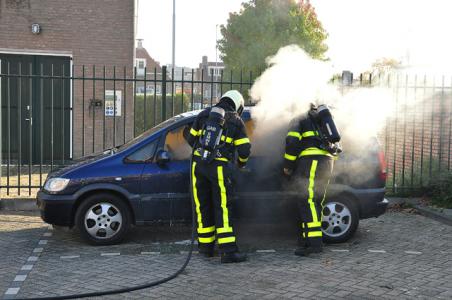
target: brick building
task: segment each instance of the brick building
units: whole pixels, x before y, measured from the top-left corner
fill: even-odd
[[[221,73],[225,67],[224,63],[220,61],[213,62],[209,61],[207,56],[203,56],[196,73],[196,79],[208,82],[212,81],[215,82],[221,82]],[[210,85],[203,85],[203,98],[208,100],[212,98],[216,100],[220,97],[220,84],[214,84],[213,92]]]
[[[145,71],[146,73],[146,80],[150,80],[146,82],[146,92],[153,94],[155,89],[157,94],[161,94],[161,84],[153,82],[154,79],[161,80],[162,78],[162,68],[159,62],[155,60],[149,55],[148,51],[144,48],[142,43],[143,39],[138,39],[136,50],[136,56],[135,60],[136,70],[136,78],[142,80],[137,82],[136,87],[136,93],[144,93],[144,85]]]
[[[37,161],[59,161],[72,157],[76,158],[118,145],[131,138],[133,133],[133,89],[131,83],[113,79],[133,76],[136,7],[135,0],[0,0],[0,56],[2,73],[35,75],[87,77],[86,79],[50,78],[1,78],[2,119],[2,151],[8,148],[13,159]],[[94,77],[105,77],[113,80],[95,80]],[[116,112],[111,108],[116,106]],[[112,100],[116,94],[116,101]]]

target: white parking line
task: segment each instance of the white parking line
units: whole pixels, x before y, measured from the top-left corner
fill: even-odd
[[[68,256],[60,256],[60,259],[69,259],[80,258],[80,255],[72,255]]]
[[[101,253],[101,256],[118,256],[121,254],[118,252],[116,253]]]
[[[386,253],[386,251],[384,250],[376,250],[368,249],[368,252],[375,253]]]
[[[332,252],[349,252],[349,250],[347,249],[331,249]]]
[[[187,245],[191,244],[191,240],[181,240],[183,241],[178,241],[174,242],[174,244],[179,245]]]
[[[182,250],[178,252],[181,254],[188,254],[189,252],[190,251],[186,251]],[[197,252],[193,251],[192,254],[195,254]]]
[[[403,251],[407,254],[419,255],[423,253],[422,252],[416,251]]]
[[[144,251],[140,253],[143,255],[157,255],[161,253],[159,252],[155,252],[151,251],[151,252]]]
[[[32,270],[33,266],[34,265],[23,265],[21,268],[21,270],[29,271]]]
[[[15,277],[10,286],[4,294],[4,299],[14,298],[18,293],[23,283],[27,278],[28,275],[33,268],[34,267],[34,263],[38,261],[39,257],[44,250],[44,246],[48,244],[48,240],[43,238],[44,236],[48,237],[53,234],[49,232],[44,232],[39,239],[37,244],[42,247],[37,247],[32,250],[33,254],[27,258],[26,262],[22,266],[18,273]]]
[[[256,250],[256,253],[273,253],[277,251],[273,249],[263,249],[261,250]]]
[[[20,288],[8,288],[6,292],[5,291],[5,295],[15,295],[19,292]]]
[[[18,282],[17,281],[21,282],[25,281],[25,280],[27,277],[27,275],[16,275],[16,276],[13,281],[14,281]]]

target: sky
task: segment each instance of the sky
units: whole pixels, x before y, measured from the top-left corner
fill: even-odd
[[[443,72],[451,72],[452,66],[449,56],[452,51],[452,44],[449,40],[449,32],[452,27],[452,1],[442,0],[322,0],[311,0],[311,4],[315,7],[318,17],[329,36],[326,42],[329,48],[327,55],[337,71],[346,70],[357,72],[368,70],[374,61],[383,57],[393,58],[418,68]],[[207,55],[210,61],[215,61],[215,45],[216,35],[220,38],[220,31],[216,24],[226,24],[230,12],[239,11],[243,0],[176,0],[176,66],[197,67],[203,55]],[[163,64],[171,64],[172,34],[172,0],[138,0],[138,15],[137,38],[144,38],[144,45],[152,57]]]
[[[230,12],[236,11],[240,10],[242,0],[176,0],[176,65],[186,67],[197,68],[201,60],[203,55],[207,55],[210,61],[215,61],[216,33],[220,40],[220,30],[216,25],[226,23]],[[172,56],[172,0],[138,0],[138,15],[137,38],[144,38],[143,44],[153,58],[163,64],[171,64]],[[220,54],[218,51],[218,58]]]

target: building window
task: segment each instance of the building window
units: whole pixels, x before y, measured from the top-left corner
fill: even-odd
[[[146,60],[144,59],[139,59],[135,60],[137,61],[137,68],[140,69],[144,69],[146,66]]]

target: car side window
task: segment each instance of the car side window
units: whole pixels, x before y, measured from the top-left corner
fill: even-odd
[[[156,141],[151,142],[144,146],[139,149],[127,157],[126,160],[128,162],[134,162],[132,163],[140,162],[144,162],[152,160],[153,157],[158,143],[158,140],[154,140]]]
[[[168,132],[165,138],[164,149],[169,152],[171,156],[171,160],[178,161],[184,160],[188,160],[191,156],[192,150],[190,146],[187,142],[185,136],[190,129],[192,124],[187,124],[172,130]]]

